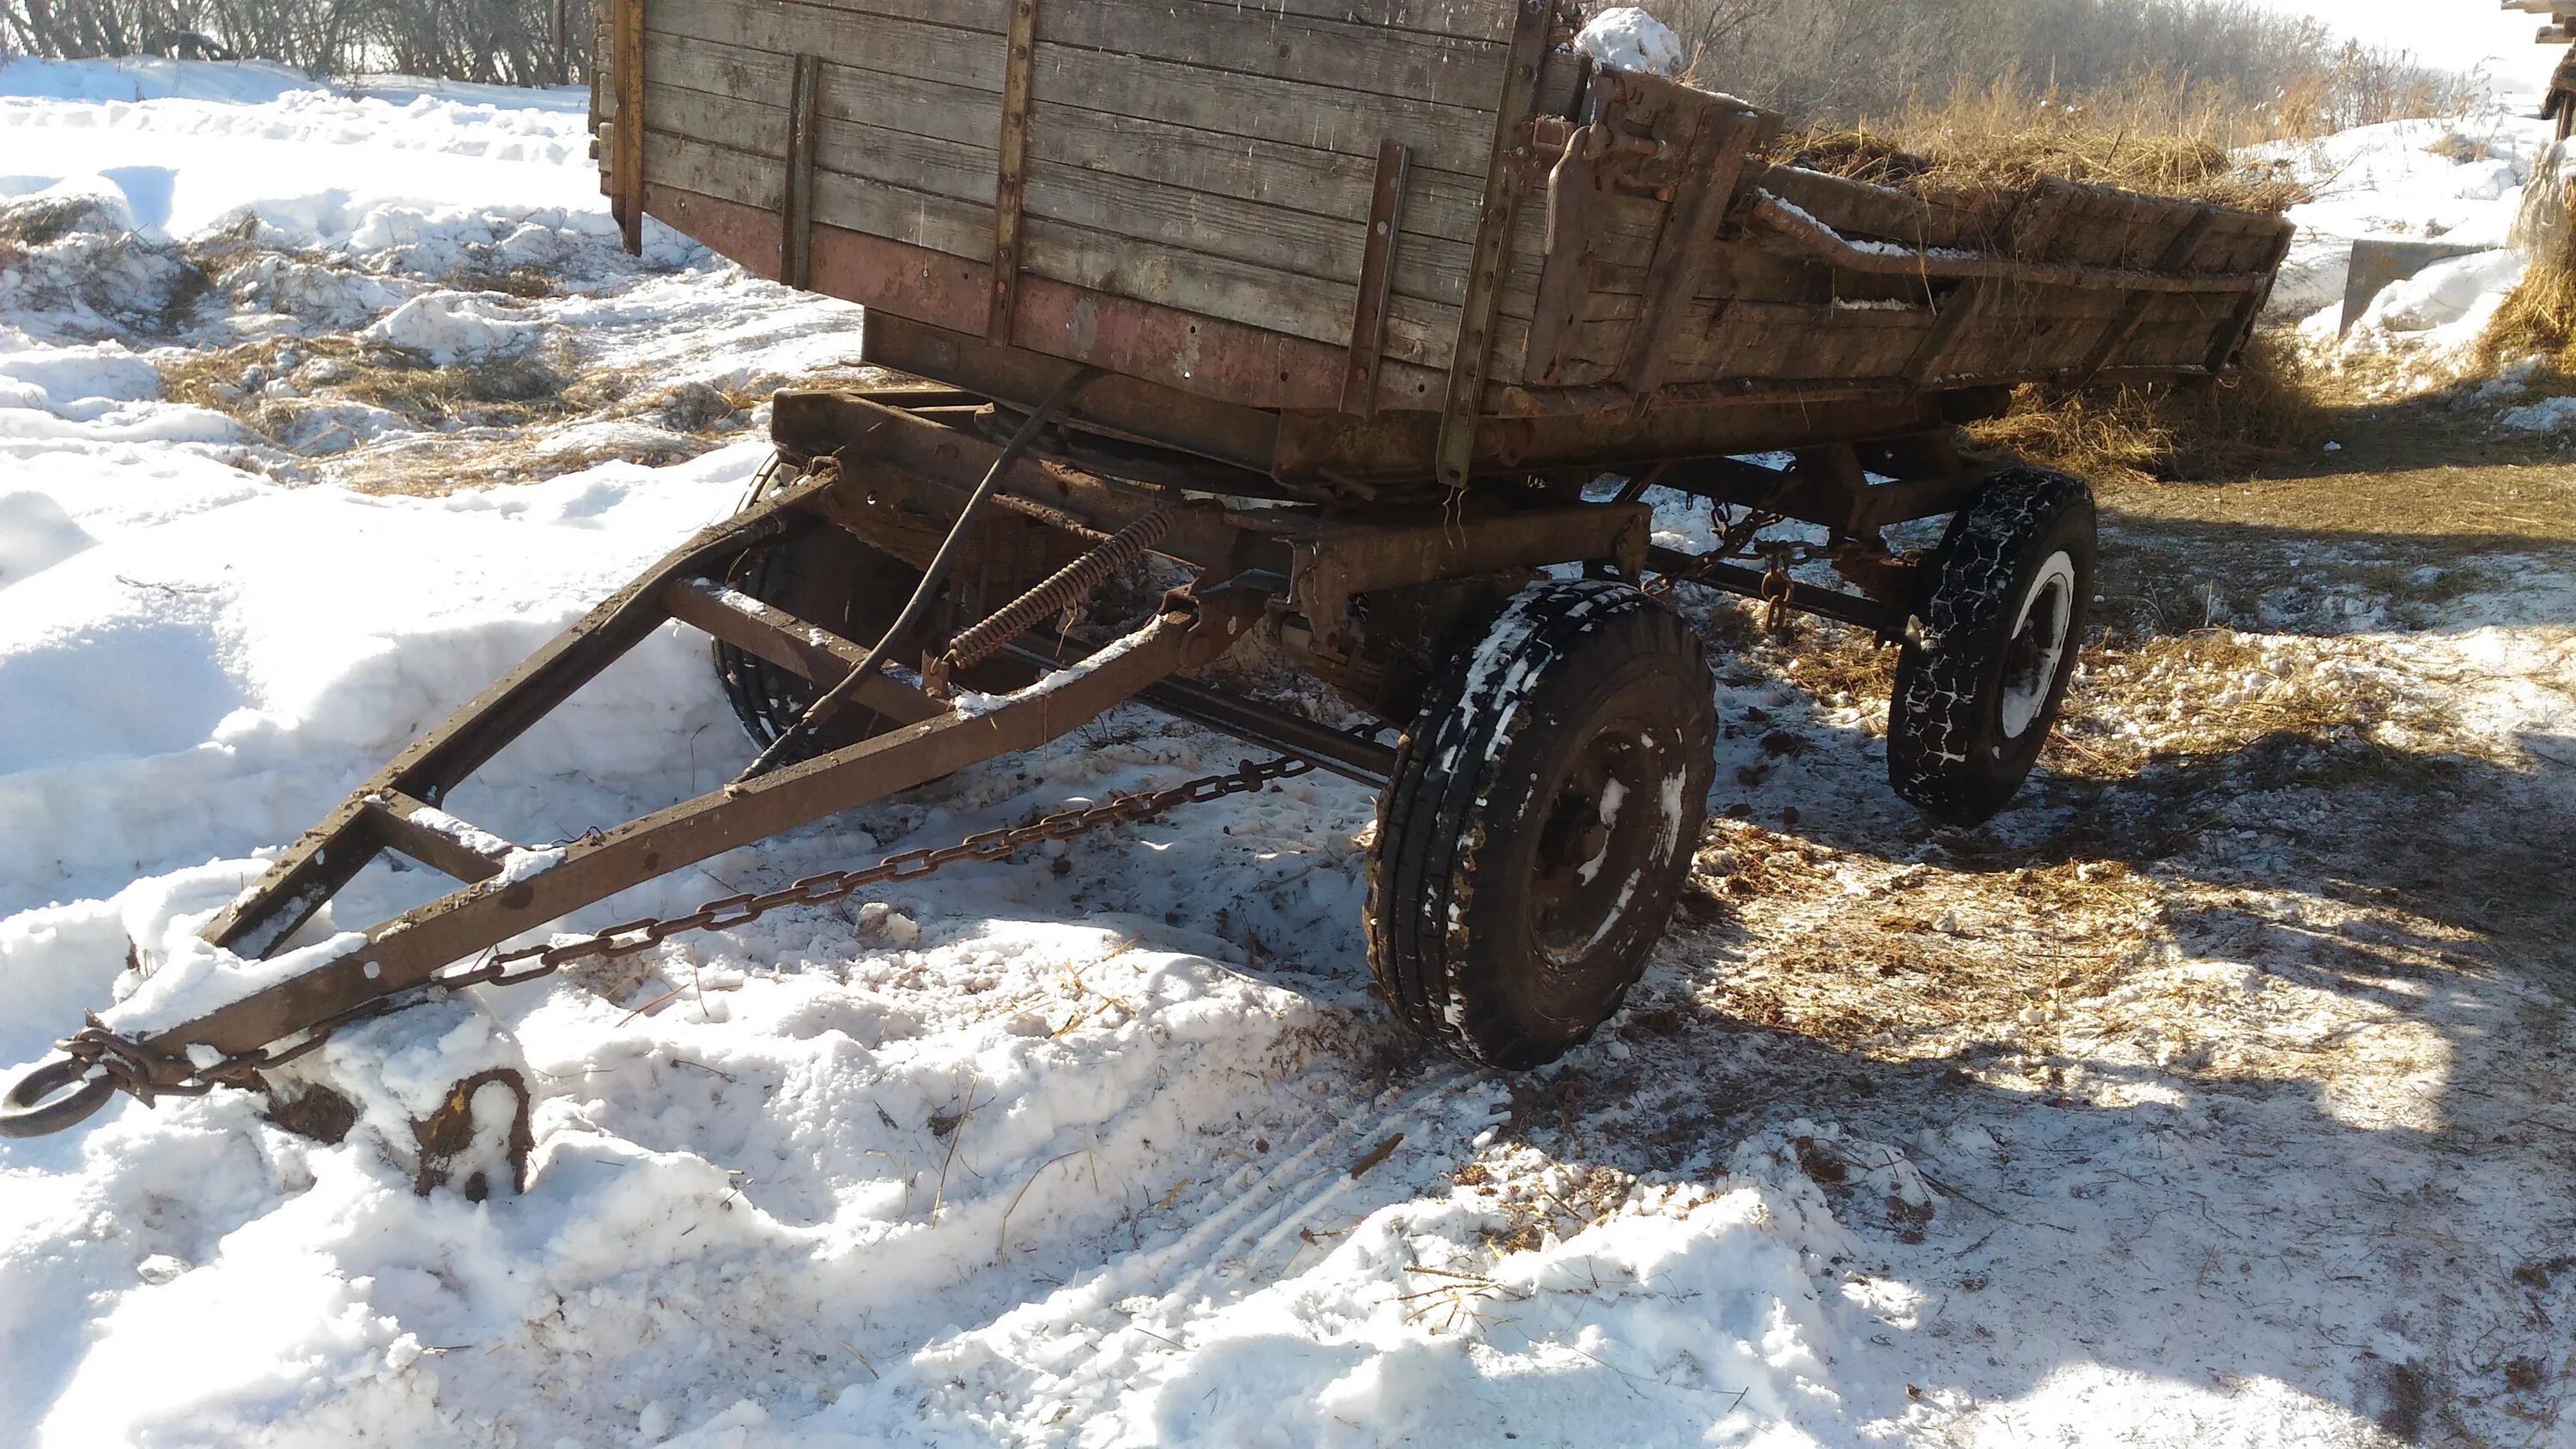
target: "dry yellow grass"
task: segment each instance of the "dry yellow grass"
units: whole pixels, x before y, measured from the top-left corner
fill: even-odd
[[[2278,135],[2270,124],[2231,105],[2216,91],[2150,75],[2112,95],[2069,97],[2048,89],[2034,95],[2011,75],[1983,88],[1959,86],[1937,105],[1917,97],[1893,114],[1791,136],[1783,152],[1799,165],[1973,206],[2049,177],[2277,213],[2305,198],[2305,190],[2281,168],[2239,160],[2236,149]]]
[[[2478,344],[2480,360],[2492,367],[2537,354],[2560,373],[2576,373],[2576,187],[2536,188],[2533,202],[2526,205],[2519,229],[2531,256],[2526,272],[2490,321]]]
[[[2104,387],[2070,395],[2034,387],[2019,390],[2007,415],[1967,429],[1972,443],[2100,481],[2205,480],[2240,476],[2266,462],[2315,445],[2323,434],[2329,389],[2288,339],[2258,334],[2234,376],[2212,383]]]

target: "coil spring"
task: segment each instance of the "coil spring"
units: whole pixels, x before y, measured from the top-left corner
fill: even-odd
[[[966,668],[984,660],[1036,624],[1077,605],[1120,568],[1146,554],[1170,529],[1170,513],[1158,508],[1095,546],[994,614],[953,637],[942,661],[950,670]]]

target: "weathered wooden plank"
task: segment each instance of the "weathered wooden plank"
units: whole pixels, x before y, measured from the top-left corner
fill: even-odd
[[[1445,105],[1409,97],[1339,90],[1280,78],[1225,72],[1060,45],[1039,45],[1037,95],[1040,105],[1069,104],[1120,115],[1146,117],[1223,134],[1306,146],[1374,160],[1380,142],[1391,138],[1414,148],[1417,165],[1482,178],[1492,151],[1493,109]]]
[[[1319,342],[1346,344],[1357,301],[1357,284],[1301,276],[1033,216],[1029,221],[1025,264],[1030,271],[1071,285],[1260,327]],[[1439,328],[1444,321],[1454,328],[1456,309],[1399,297],[1388,315],[1387,358],[1432,366],[1448,345]]]
[[[1845,235],[1897,242],[1906,246],[1988,250],[1996,243],[2003,221],[1999,213],[1929,200],[1907,192],[1793,167],[1771,166],[1754,178],[1752,183],[1793,204]]]
[[[978,261],[988,261],[991,242],[991,207],[878,183],[855,186],[828,172],[818,173],[814,210],[815,221]],[[781,210],[785,172],[784,160],[732,149],[655,130],[644,138],[648,170],[671,186],[772,212]]]
[[[1338,402],[1342,349],[1066,286],[1040,276],[1025,278],[1015,344],[1238,406],[1322,409]],[[824,224],[815,230],[813,261],[817,289],[957,333],[961,343],[983,324],[990,272],[983,264]],[[776,214],[656,180],[651,189],[652,212],[764,276],[775,255]],[[1440,375],[1392,364],[1381,384],[1394,399],[1402,386]],[[938,357],[924,354],[912,370],[937,373]]]
[[[1177,19],[1185,19],[1200,11],[1221,9],[1258,17],[1337,23],[1354,27],[1383,27],[1499,42],[1508,39],[1512,23],[1512,7],[1489,0],[1172,0],[1167,9]]]
[[[979,146],[879,129],[830,116],[830,94],[840,89],[826,78],[825,120],[819,126],[817,159],[820,169],[844,178],[855,177],[989,206],[995,192],[997,152],[988,144]],[[651,130],[781,160],[788,111],[768,97],[754,99],[658,85],[648,95],[647,114]],[[844,72],[838,76],[844,85],[854,82]]]
[[[1065,103],[1050,103],[1036,112],[1031,154],[1039,159],[1210,194],[1353,219],[1367,215],[1375,158],[1287,143],[1221,134],[1147,118],[1112,114]],[[1417,170],[1408,189],[1405,223],[1406,235],[1466,242],[1473,238],[1482,184],[1454,173]]]
[[[715,42],[785,55],[808,52],[836,58],[865,59],[867,69],[897,75],[936,77],[947,84],[1000,93],[1005,76],[1005,47],[1000,36],[1002,8],[997,0],[965,0],[973,8],[991,10],[993,35],[915,19],[781,0],[691,0],[648,6],[646,30],[693,40]],[[998,101],[990,117],[998,125]]]
[[[1037,162],[1026,179],[1029,211],[1085,227],[1292,273],[1357,284],[1364,255],[1365,223],[1188,192],[1112,175]],[[994,151],[827,120],[821,125],[817,158],[820,190],[834,192],[841,216],[853,216],[851,199],[836,193],[879,183],[987,207],[995,195]],[[671,88],[657,90],[648,108],[654,131],[780,159],[788,112],[762,102]],[[1461,297],[1468,249],[1456,242],[1407,234],[1397,256],[1396,294],[1454,307]],[[1525,316],[1536,287],[1537,257],[1528,251],[1517,254],[1505,282],[1505,311]],[[903,218],[903,239],[918,241],[913,203],[897,195],[886,213]],[[959,254],[987,258],[988,248]]]
[[[1031,157],[1244,200],[1351,218],[1365,217],[1375,160],[1311,147],[1242,137],[1054,102],[1033,113]],[[990,167],[999,114],[999,94],[827,63],[823,91],[823,116],[880,132],[892,165],[917,165],[923,155],[939,155],[941,165]],[[791,83],[788,58],[738,46],[655,33],[647,38],[654,83],[760,105],[786,97]],[[1417,172],[1407,203],[1407,234],[1467,241],[1473,236],[1482,182],[1447,172]],[[982,161],[914,146],[916,138],[976,147]],[[750,133],[675,126],[703,139],[738,145]],[[945,191],[947,186],[915,171],[888,170],[897,183]],[[1625,231],[1637,225],[1623,216]]]
[[[1190,4],[1177,10],[1171,0],[1081,0],[1044,7],[1037,26],[1040,40],[1250,75],[1299,81],[1325,88],[1409,97],[1469,108],[1489,107],[1500,86],[1505,47],[1498,43],[1250,11],[1224,5]]]
[[[827,59],[823,70],[822,116],[882,131],[891,136],[918,136],[978,147],[990,152],[998,138],[999,93],[927,79],[897,76]],[[791,91],[790,57],[745,47],[657,32],[647,34],[648,71],[654,88],[669,85],[704,93],[762,103],[780,103]]]
[[[1025,271],[1070,285],[1317,341],[1346,346],[1357,285],[1300,276],[1032,216],[1027,224],[1023,261]],[[819,175],[814,215],[819,222],[989,264],[991,208],[879,184],[853,185],[828,172]],[[775,212],[783,195],[784,161],[654,132],[647,136],[649,164],[669,185]],[[1400,297],[1389,311],[1387,358],[1437,367],[1457,309]]]
[[[1759,111],[1726,112],[1713,106],[1704,109],[1686,155],[1684,181],[1676,189],[1650,269],[1654,275],[1623,371],[1631,387],[1648,394],[1661,387],[1674,352],[1670,339],[1681,328],[1710,271],[1715,226],[1724,213],[1756,138],[1774,128]]]
[[[1037,97],[1042,109],[1057,103],[1165,121],[1235,136],[1309,146],[1374,160],[1378,143],[1390,135],[1414,147],[1421,164],[1481,178],[1490,144],[1490,111],[1392,94],[1378,95],[1267,75],[1245,74],[1058,44],[1038,48]],[[1000,94],[1005,77],[1005,48],[998,33],[992,37],[910,19],[773,0],[690,0],[686,5],[650,6],[647,30],[687,41],[783,55],[812,51],[884,75],[915,80],[896,128],[917,134],[958,135],[961,125],[978,123],[989,137],[998,125],[998,99],[976,104],[953,93],[960,90]]]

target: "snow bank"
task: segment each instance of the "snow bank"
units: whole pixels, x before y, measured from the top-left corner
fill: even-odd
[[[291,67],[267,61],[203,62],[141,57],[65,61],[20,57],[0,62],[0,97],[56,101],[119,102],[177,99],[247,105],[275,101],[293,92],[323,89],[322,84]]]
[[[1575,47],[1600,65],[1677,78],[1689,63],[1678,39],[1668,26],[1644,9],[1633,7],[1611,7],[1595,15],[1577,36]]]
[[[2517,215],[2522,187],[2554,135],[2549,123],[2499,112],[2466,125],[2418,120],[2369,125],[2309,143],[2277,143],[2248,152],[2249,158],[2279,165],[2312,188],[2316,198],[2291,209],[2287,216],[2299,229],[2270,304],[2275,314],[2303,318],[2341,302],[2353,240],[2365,238],[2436,241],[2492,248],[2505,246]]]
[[[486,297],[441,292],[415,297],[364,331],[363,336],[421,352],[440,365],[485,359],[500,354],[522,352],[534,346],[545,327],[524,317],[516,309]]]

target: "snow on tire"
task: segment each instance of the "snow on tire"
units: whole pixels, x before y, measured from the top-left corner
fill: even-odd
[[[1622,584],[1577,580],[1536,584],[1515,596],[1475,648],[1453,663],[1406,734],[1382,802],[1370,864],[1369,959],[1382,991],[1414,1030],[1477,1062],[1513,1070],[1545,1064],[1585,1040],[1619,1008],[1667,923],[1704,822],[1716,716],[1704,652],[1688,625],[1668,609]]]
[[[1989,477],[1970,506],[1954,517],[1932,562],[1933,586],[1922,612],[1923,636],[1905,646],[1899,661],[1887,740],[1890,781],[1900,795],[1935,816],[1959,824],[1981,823],[2003,808],[2033,767],[2065,696],[2091,597],[2097,526],[2090,488],[2082,479],[2041,469],[2012,467]]]

